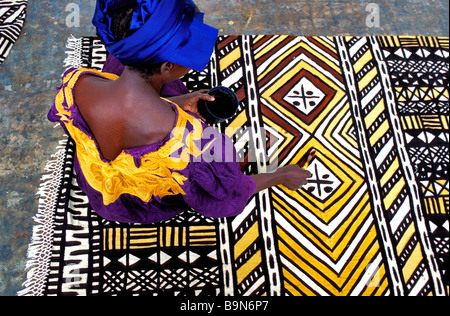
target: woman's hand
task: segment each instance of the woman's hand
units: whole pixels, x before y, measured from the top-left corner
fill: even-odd
[[[297,190],[308,183],[308,178],[312,177],[311,173],[297,165],[289,165],[284,167],[283,167],[272,173],[269,173],[254,175],[251,177],[255,180],[257,187],[257,192],[264,190],[273,186],[282,185],[292,191]]]
[[[276,172],[280,176],[281,184],[290,190],[297,190],[308,183],[307,179],[312,177],[312,173],[304,169],[297,165],[288,165],[277,170]]]
[[[197,91],[191,93],[179,96],[167,98],[172,101],[182,108],[185,111],[189,111],[193,113],[203,119],[198,110],[198,102],[199,100],[203,100],[211,102],[215,100],[213,96],[211,96],[206,93],[210,90],[205,89]]]

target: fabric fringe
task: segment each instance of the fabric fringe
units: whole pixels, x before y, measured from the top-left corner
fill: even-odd
[[[30,243],[28,248],[27,255],[28,260],[26,265],[27,279],[23,284],[23,289],[16,294],[19,296],[43,296],[46,289],[53,244],[54,228],[54,216],[58,201],[58,196],[63,179],[66,153],[66,147],[68,140],[67,135],[64,135],[64,139],[59,142],[59,146],[56,147],[56,153],[52,155],[52,159],[47,162],[44,173],[41,177],[41,183],[37,193],[39,197],[38,210],[33,219],[35,223]],[[82,38],[77,38],[71,34],[66,43],[67,52],[67,56],[64,61],[64,67],[69,68],[78,68],[82,67]],[[60,126],[58,123],[55,127]]]
[[[82,38],[76,38],[75,36],[71,35],[70,35],[66,44],[66,48],[69,50],[65,52],[68,56],[65,58],[64,63],[64,67],[69,68],[81,68],[82,66]]]
[[[16,294],[19,296],[43,296],[45,291],[52,251],[54,231],[54,216],[58,201],[58,196],[63,178],[66,152],[66,147],[68,140],[67,135],[65,138],[59,142],[59,146],[56,147],[56,153],[52,156],[52,160],[48,161],[46,165],[44,174],[41,178],[41,183],[37,193],[39,200],[37,215],[33,218],[35,222],[31,239],[27,253],[28,260],[26,265],[27,279],[23,284],[23,289]]]

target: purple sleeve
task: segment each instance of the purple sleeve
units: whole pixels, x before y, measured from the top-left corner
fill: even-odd
[[[196,211],[204,216],[216,218],[221,218],[239,215],[245,208],[251,196],[255,194],[256,190],[256,182],[249,176],[244,175],[240,170],[238,163],[219,163],[193,163],[191,167],[191,175],[184,199],[187,204]]]
[[[170,82],[166,83],[162,88],[160,94],[160,96],[165,98],[170,97],[178,96],[188,94],[191,92],[188,89],[180,79]]]
[[[204,134],[209,132],[210,136],[215,139],[212,144],[204,152],[200,161],[191,163],[190,166],[188,183],[184,189],[186,193],[184,197],[185,202],[192,208],[199,213],[208,217],[221,218],[239,215],[245,208],[251,196],[255,194],[256,190],[256,183],[253,178],[242,173],[237,157],[235,148],[231,140],[226,135],[217,133],[210,127]],[[203,147],[208,141],[208,137],[204,137]]]
[[[58,111],[55,104],[56,100],[55,101],[54,99],[53,104],[49,111],[47,115],[48,120],[52,122],[60,122],[61,117],[62,116],[58,115]],[[63,74],[61,78],[62,83],[57,89],[58,94],[63,87],[64,85],[64,78],[69,74],[72,72],[74,73],[78,70],[75,68],[68,68]]]

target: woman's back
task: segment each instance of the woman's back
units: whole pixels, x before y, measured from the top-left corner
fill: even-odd
[[[113,81],[95,76],[85,74],[77,83],[75,87],[75,103],[94,136],[105,160],[114,160],[123,150],[157,143],[166,137],[172,130],[175,119],[175,114],[171,106],[157,96],[156,92],[149,85],[143,86],[129,78],[118,79]]]

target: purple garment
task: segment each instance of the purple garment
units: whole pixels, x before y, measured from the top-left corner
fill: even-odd
[[[107,59],[103,67],[102,72],[110,73],[115,74],[119,77],[122,73],[125,67],[126,66],[122,65],[118,59],[111,55],[108,55]]]
[[[78,183],[82,191],[86,193],[93,208],[99,215],[108,220],[126,223],[140,223],[145,224],[163,221],[171,218],[191,208],[203,215],[209,217],[220,218],[238,215],[243,211],[249,199],[256,191],[256,184],[253,178],[245,175],[241,172],[234,146],[231,139],[198,120],[203,128],[203,137],[195,145],[206,153],[198,157],[190,156],[190,161],[186,168],[178,172],[188,179],[180,186],[186,195],[170,195],[163,197],[153,196],[148,203],[133,195],[124,193],[111,204],[105,206],[102,193],[90,186],[84,174],[76,154],[74,161],[74,167],[76,172]],[[86,69],[70,69],[64,75],[63,84],[53,105],[48,114],[49,121],[60,122],[65,131],[69,134],[65,125],[69,120],[72,125],[88,136],[91,140],[95,140],[94,136],[78,109],[73,102],[73,91],[69,93],[67,88],[69,82],[73,82],[84,74],[89,74],[102,77],[101,73]],[[171,134],[158,143],[125,150],[124,152],[134,158],[135,167],[140,168],[141,156],[157,151],[172,138]],[[190,133],[195,127],[188,121],[184,127],[186,133]],[[173,103],[172,105],[177,117],[177,123],[181,109]],[[69,111],[70,114],[60,113],[57,106],[65,108],[63,112]],[[78,146],[76,137],[72,136]],[[97,154],[102,157],[99,149]]]
[[[180,79],[170,82],[164,85],[161,90],[160,95],[165,98],[170,97],[182,95],[190,93],[190,92],[184,84],[184,83]],[[119,60],[113,56],[109,55],[105,63],[102,71],[107,73],[111,73],[120,76],[123,71],[125,66],[121,64]]]
[[[190,92],[184,84],[180,79],[176,80],[168,83],[164,85],[163,86],[160,92],[160,96],[165,98],[183,95],[190,93]]]

